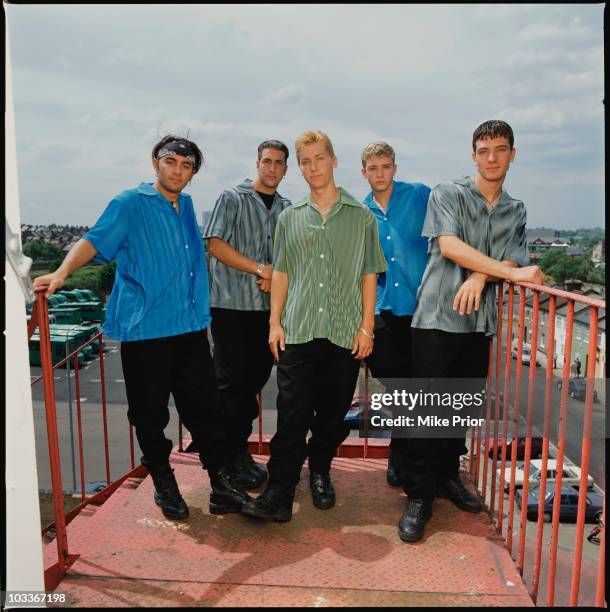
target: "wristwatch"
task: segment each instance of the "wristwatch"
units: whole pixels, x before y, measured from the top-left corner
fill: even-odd
[[[255,273],[258,275],[260,275],[266,266],[267,265],[261,262],[256,269]]]

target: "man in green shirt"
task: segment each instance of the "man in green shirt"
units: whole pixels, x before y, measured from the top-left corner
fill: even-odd
[[[243,513],[269,520],[286,521],[291,519],[295,489],[305,458],[309,460],[310,482],[314,505],[323,510],[335,505],[335,493],[330,477],[330,466],[337,449],[350,432],[344,418],[351,404],[361,361],[372,352],[376,285],[376,274],[386,271],[386,263],[379,242],[376,221],[369,209],[335,184],[333,172],[337,162],[330,139],[321,131],[306,131],[297,138],[295,145],[299,167],[310,189],[309,195],[280,214],[275,232],[271,303],[269,345],[278,363],[278,417],[277,432],[270,443],[269,480],[266,490],[256,499],[245,503]],[[310,429],[312,434],[307,444],[306,437]]]

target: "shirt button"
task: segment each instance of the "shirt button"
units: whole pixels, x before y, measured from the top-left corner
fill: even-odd
[[[195,302],[194,298],[192,301],[193,305]]]
[[[387,217],[384,217],[384,221],[387,221],[388,220]]]
[[[323,283],[319,283],[319,287],[323,287]]]
[[[322,254],[321,253],[320,258],[324,258],[324,254]]]
[[[187,244],[185,244],[185,248],[188,249],[189,247],[189,245]]]
[[[395,282],[397,283],[394,283],[394,286],[397,287],[399,286],[399,283]]]
[[[391,237],[389,234],[386,238],[387,238],[388,241],[389,239],[390,241]]]
[[[395,257],[391,257],[391,261],[394,262],[395,261]]]
[[[192,277],[195,275],[191,272],[190,271],[190,276]]]
[[[319,312],[323,312],[323,308],[320,307],[319,310]]]

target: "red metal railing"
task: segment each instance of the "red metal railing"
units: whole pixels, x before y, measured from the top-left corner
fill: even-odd
[[[569,605],[578,606],[582,568],[584,532],[592,437],[592,424],[599,310],[605,308],[604,301],[551,288],[524,283],[519,285],[519,306],[514,401],[511,406],[510,390],[515,285],[499,283],[498,326],[495,342],[495,424],[492,450],[491,483],[487,491],[489,419],[483,443],[480,428],[471,431],[470,472],[483,499],[488,499],[489,512],[523,576],[527,541],[529,486],[531,463],[534,409],[540,394],[536,392],[537,354],[539,350],[540,295],[549,295],[547,361],[544,376],[544,419],[536,532],[534,540],[531,583],[527,585],[534,602],[538,601],[542,581],[545,508],[545,494],[547,490],[547,472],[551,442],[550,422],[553,417],[553,397],[555,329],[557,316],[557,298],[567,299],[566,328],[561,385],[554,490],[546,581],[545,606],[555,606],[558,577],[557,573],[563,469],[566,457],[566,441],[569,406],[568,396],[574,325],[575,303],[582,304],[589,308],[589,336],[580,466],[581,470],[571,574],[567,580],[570,584]],[[524,329],[527,323],[531,324],[531,350],[529,367],[521,513],[519,538],[515,556],[513,530],[515,519],[516,477],[523,364]],[[604,583],[605,571],[605,533],[602,529],[594,605],[602,606],[605,599]],[[507,443],[512,437],[509,482],[505,483],[507,456]],[[532,317],[527,319],[525,309],[528,292],[532,295]],[[508,487],[508,517],[504,524],[504,488]],[[502,438],[498,439],[499,408],[502,409]],[[496,488],[496,471],[498,452],[501,458],[498,484]],[[504,375],[500,377],[503,340],[505,344],[504,357]],[[490,359],[489,383],[492,387],[492,364]],[[480,464],[481,454],[484,462],[482,482]],[[509,412],[513,428],[507,428]],[[506,323],[503,316],[505,303],[507,307]],[[498,495],[497,513],[495,509],[496,491]],[[566,581],[567,576],[560,576],[562,583]]]
[[[36,292],[36,299],[28,326],[28,339],[39,326],[41,368],[43,373],[32,381],[31,386],[43,380],[45,412],[54,514],[54,521],[42,529],[42,536],[54,529],[57,548],[57,563],[45,569],[45,590],[51,590],[55,588],[78,556],[69,552],[67,532],[66,526],[89,504],[99,505],[126,479],[135,476],[143,476],[148,472],[141,466],[135,466],[134,455],[133,431],[130,425],[130,449],[131,471],[111,481],[107,409],[106,404],[103,337],[101,332],[96,334],[55,364],[53,364],[50,330],[48,315],[48,303],[43,289]],[[83,429],[82,424],[80,388],[80,374],[78,354],[86,347],[92,344],[99,339],[99,359],[102,406],[102,418],[104,437],[104,457],[107,487],[87,498],[86,494]],[[63,493],[54,379],[54,370],[70,361],[74,360],[74,381],[76,393],[77,424],[79,456],[79,471],[81,487],[81,504],[66,514],[64,508]]]
[[[495,350],[489,352],[488,385],[493,392],[487,395],[485,432],[481,427],[471,429],[470,444],[470,473],[483,499],[487,501],[489,512],[523,576],[525,569],[533,568],[529,589],[534,602],[538,600],[542,575],[544,495],[540,495],[533,556],[526,565],[527,511],[521,510],[518,543],[514,537],[516,491],[515,480],[523,370],[522,357],[525,340],[526,296],[532,294],[531,333],[531,352],[528,382],[522,500],[528,500],[532,448],[534,408],[537,396],[535,389],[541,294],[549,296],[549,350],[544,379],[544,423],[540,491],[546,491],[546,469],[549,457],[551,437],[549,421],[552,413],[553,371],[552,349],[554,342],[557,298],[567,299],[567,329],[565,345],[560,408],[560,427],[557,443],[557,477],[555,483],[555,500],[560,499],[565,448],[571,350],[575,303],[585,304],[590,310],[586,398],[585,402],[580,486],[569,600],[570,605],[578,605],[582,563],[587,481],[591,451],[591,434],[599,309],[605,309],[605,302],[576,294],[526,283],[519,285],[519,299],[514,401],[510,412],[512,334],[515,296],[515,285],[499,283],[498,322]],[[42,375],[31,384],[43,380],[55,518],[55,526],[58,557],[57,564],[45,572],[46,589],[55,589],[77,556],[69,554],[66,526],[87,504],[103,502],[128,476],[145,476],[146,470],[141,466],[135,467],[133,433],[130,426],[130,447],[131,471],[111,482],[106,405],[102,334],[96,335],[57,364],[52,363],[47,304],[44,293],[39,292],[28,329],[30,336],[39,324]],[[104,425],[104,446],[107,488],[90,498],[85,495],[83,440],[79,386],[78,352],[98,338],[100,342],[100,383],[102,387],[102,417]],[[74,366],[77,403],[81,504],[65,516],[63,507],[61,473],[56,418],[53,370],[69,360],[74,358]],[[345,457],[384,458],[388,456],[388,440],[369,439],[365,429],[364,439],[348,439],[336,453]],[[546,605],[554,606],[557,577],[557,555],[559,528],[559,506],[556,500],[552,513],[551,539],[548,551],[549,559],[546,586]],[[605,599],[605,530],[602,529],[594,605],[603,606]],[[251,452],[269,454],[269,436],[263,436],[263,404],[259,394],[258,432],[249,442]],[[515,440],[511,445],[508,499],[504,499],[507,441]],[[179,423],[179,449],[183,450],[182,427]],[[505,298],[507,306],[507,323],[505,329],[503,317]],[[368,397],[368,372],[365,367],[365,393]],[[498,456],[500,460],[500,479],[496,482]],[[494,401],[494,423],[491,418],[491,401]],[[498,428],[501,418],[503,425],[500,438]],[[505,504],[509,510],[504,522]],[[510,413],[512,428],[508,428]],[[605,521],[605,492],[603,515]],[[491,474],[489,456],[491,450]]]

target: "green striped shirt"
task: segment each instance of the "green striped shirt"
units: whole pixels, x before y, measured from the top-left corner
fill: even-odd
[[[340,188],[340,197],[324,219],[311,201],[310,196],[284,210],[278,217],[274,243],[274,269],[288,274],[288,295],[282,319],[287,344],[300,344],[319,338],[326,338],[340,347],[351,349],[356,334],[361,323],[362,311],[361,275],[385,272],[387,265],[379,243],[376,221],[371,210]]]

